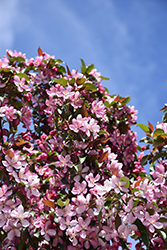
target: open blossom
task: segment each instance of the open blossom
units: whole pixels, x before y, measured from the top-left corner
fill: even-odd
[[[103,102],[104,101],[98,101],[98,99],[94,101],[93,100],[91,109],[92,113],[93,113],[99,118],[103,118],[101,119],[105,118],[106,112],[105,108],[106,110],[106,108]]]
[[[20,237],[21,233],[20,231],[21,225],[21,223],[16,222],[18,221],[8,220],[7,224],[6,222],[6,225],[3,226],[3,231],[4,229],[7,233],[8,231],[7,237],[10,241],[14,239],[14,237]]]
[[[49,227],[51,227],[52,226],[51,221],[47,221],[41,231],[41,235],[44,235],[44,238],[48,241],[50,241],[50,237],[52,237],[56,235],[56,230]]]
[[[24,207],[21,205],[19,205],[16,209],[11,212],[11,217],[15,218],[19,220],[23,227],[28,227],[30,223],[29,222],[26,218],[30,217],[30,213],[27,211],[28,212],[24,212]]]
[[[77,119],[73,118],[72,120],[72,124],[69,125],[69,128],[75,132],[78,133],[76,132],[80,132],[79,131],[83,125],[83,119],[81,114],[80,113],[77,117]]]
[[[76,227],[78,232],[80,232],[80,237],[84,239],[85,239],[87,234],[87,230],[89,227],[89,223],[90,225],[91,219],[89,217],[84,220],[82,219],[84,218],[80,217],[78,219],[78,225]]]
[[[25,80],[25,78],[21,78],[21,80],[19,76],[15,75],[14,78],[14,83],[17,87],[18,91],[23,92],[24,88],[26,91],[30,91],[30,88],[27,84]]]
[[[96,182],[100,179],[100,175],[98,174],[94,177],[92,173],[90,173],[90,174],[85,176],[85,180],[88,182],[88,186],[91,187],[93,187],[95,185],[95,181]]]
[[[160,218],[158,214],[150,215],[149,214],[147,211],[145,214],[145,220],[143,222],[144,225],[147,226],[148,226],[150,232],[153,233],[154,233],[156,227],[156,229],[161,229],[163,226],[164,225],[160,222],[158,222],[159,217]]]
[[[77,181],[74,183],[74,186],[71,192],[74,194],[81,194],[81,193],[85,194],[87,191],[86,185],[87,187],[87,185],[85,181],[84,181],[81,183]]]
[[[31,123],[31,117],[32,113],[30,108],[27,106],[25,106],[21,108],[21,111],[22,115],[21,120],[24,124],[27,130],[28,128],[29,130],[29,127]]]
[[[90,119],[85,117],[83,121],[83,126],[81,128],[82,131],[87,133],[85,134],[89,137],[91,134],[92,132],[93,134],[93,136],[96,137],[98,132],[100,131],[100,127],[97,123],[99,122],[93,118]]]
[[[164,185],[165,183],[165,178],[167,178],[167,170],[166,172],[165,168],[163,164],[157,164],[156,167],[157,168],[153,171],[151,173],[155,179],[154,182],[155,184],[160,185]]]

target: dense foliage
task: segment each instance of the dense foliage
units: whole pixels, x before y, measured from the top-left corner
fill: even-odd
[[[137,141],[137,134],[131,130],[132,125],[136,124],[137,112],[133,107],[127,105],[131,98],[117,95],[110,95],[100,82],[105,79],[96,70],[93,65],[86,66],[82,59],[81,73],[76,70],[70,71],[68,66],[64,67],[62,61],[45,53],[39,48],[37,57],[27,60],[24,54],[8,51],[6,56],[0,61],[0,243],[0,249],[20,250],[25,249],[69,249],[99,249],[130,249],[129,237],[136,239],[136,250],[151,249],[167,249],[167,181],[167,159],[166,155],[167,141],[167,106],[163,108],[164,113],[163,122],[156,125],[155,130],[151,123],[147,126],[142,124],[138,124],[146,133],[146,137],[141,140],[149,145],[139,147]],[[150,166],[151,172],[147,174],[144,166],[147,162]],[[150,150],[144,155],[144,149]]]

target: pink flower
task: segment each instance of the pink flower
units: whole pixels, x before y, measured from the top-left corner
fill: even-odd
[[[132,231],[137,231],[138,229],[136,225],[134,224],[129,224],[131,225],[127,224],[124,224],[126,225],[121,224],[118,229],[118,232],[120,237],[126,239],[127,241],[129,234],[130,236]]]
[[[105,108],[106,110],[106,108],[103,102],[104,101],[98,101],[98,99],[92,102],[91,112],[95,114],[98,118],[103,118],[101,119],[105,118],[106,112]]]
[[[85,176],[85,180],[88,182],[88,186],[90,187],[94,187],[95,183],[96,182],[100,179],[100,175],[98,173],[95,178],[91,172],[90,174]]]
[[[50,241],[50,235],[52,237],[56,235],[56,230],[55,229],[51,229],[50,227],[51,225],[51,221],[47,221],[44,226],[44,227],[41,231],[41,235],[44,235],[45,240]]]
[[[69,125],[69,128],[75,132],[78,133],[79,131],[83,125],[83,119],[81,114],[79,114],[76,119],[74,117],[72,120],[72,124]]]
[[[87,187],[87,185],[85,181],[84,181],[81,183],[80,184],[77,180],[74,184],[74,187],[73,187],[71,192],[74,194],[81,194],[81,193],[85,194],[87,191],[86,185]]]
[[[21,111],[22,115],[21,120],[24,124],[26,129],[29,129],[29,127],[31,123],[31,117],[32,113],[30,108],[27,106],[23,106],[25,107],[22,107],[20,111]]]
[[[4,226],[3,227],[3,231],[4,229],[7,233],[8,231],[7,237],[10,241],[13,240],[13,239],[15,236],[20,237],[21,233],[19,229],[21,228],[21,223],[17,223],[17,220],[16,222],[12,220],[8,220],[7,224]]]
[[[146,212],[145,215],[145,220],[143,222],[144,225],[147,226],[148,226],[150,232],[153,233],[154,233],[156,227],[156,229],[161,229],[163,226],[163,224],[159,222],[157,222],[159,219],[160,218],[158,214],[155,214],[150,216],[148,212]]]
[[[66,228],[76,226],[78,222],[75,220],[71,220],[71,216],[67,216],[66,218],[59,217],[58,220],[58,221],[60,224],[60,229],[64,231]]]
[[[91,219],[89,217],[84,220],[82,219],[84,218],[80,217],[78,219],[79,224],[76,226],[78,232],[80,232],[80,237],[84,239],[86,238],[86,232],[91,221]]]
[[[165,180],[167,177],[167,171],[166,171],[164,166],[161,164],[157,164],[156,167],[157,168],[153,171],[151,173],[155,179],[154,182],[156,185],[163,185],[165,184]]]
[[[94,137],[98,135],[96,134],[100,131],[100,127],[97,123],[99,122],[93,118],[89,119],[91,118],[87,118],[85,117],[83,121],[84,123],[83,122],[83,127],[80,129],[84,132],[86,132],[86,135],[89,137],[91,134],[92,132]]]
[[[74,108],[76,110],[78,108],[82,107],[83,101],[83,99],[81,99],[80,93],[81,92],[77,91],[75,93],[74,92],[72,96],[70,96],[71,104]]]
[[[21,80],[19,76],[15,75],[14,78],[14,84],[16,85],[19,92],[23,92],[23,90],[30,91],[31,90],[30,87],[28,87],[26,83],[25,78],[21,78]]]
[[[5,114],[6,118],[10,121],[11,121],[17,118],[16,112],[17,110],[12,107],[7,107],[6,105]]]
[[[30,217],[30,213],[28,212],[24,212],[24,207],[21,205],[19,205],[16,209],[11,212],[11,217],[15,218],[19,220],[23,227],[28,227],[30,223],[29,222],[26,218]]]

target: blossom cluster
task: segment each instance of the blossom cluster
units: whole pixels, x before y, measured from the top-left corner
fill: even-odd
[[[77,69],[70,71],[69,66],[64,67],[61,60],[55,58],[45,53],[39,48],[37,57],[28,60],[24,54],[7,50],[7,56],[0,60],[0,243],[0,249],[26,249],[30,250],[51,249],[66,249],[70,250],[81,249],[114,249],[131,249],[130,236],[136,241],[136,249],[145,249],[144,245],[149,249],[167,249],[167,212],[165,208],[167,204],[167,188],[166,129],[165,121],[156,125],[155,132],[151,125],[139,125],[147,134],[143,141],[153,146],[149,154],[144,155],[144,151],[147,147],[139,147],[137,141],[137,135],[131,128],[137,121],[137,112],[133,106],[127,106],[131,98],[117,95],[111,95],[101,82],[105,78],[95,69],[93,64],[86,66],[83,60],[80,74]],[[147,174],[144,167],[148,160],[151,164],[151,172]]]

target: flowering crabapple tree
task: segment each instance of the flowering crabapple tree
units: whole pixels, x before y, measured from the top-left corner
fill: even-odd
[[[81,73],[76,70],[72,70],[60,60],[45,53],[39,48],[37,58],[27,59],[24,54],[8,50],[6,55],[0,61],[0,243],[0,249],[22,250],[61,249],[75,250],[96,249],[101,250],[108,249],[116,250],[121,249],[131,249],[130,237],[136,241],[136,250],[151,249],[167,249],[167,159],[166,155],[167,141],[167,106],[163,107],[164,115],[162,123],[156,125],[155,130],[151,123],[147,125],[138,124],[146,133],[146,137],[141,140],[149,146],[138,146],[137,135],[132,129],[132,125],[136,124],[137,112],[134,107],[128,105],[130,98],[117,95],[110,95],[107,89],[103,87],[101,81],[107,79],[97,72],[93,64],[86,66],[82,59]],[[149,163],[151,171],[148,175],[144,166]]]

